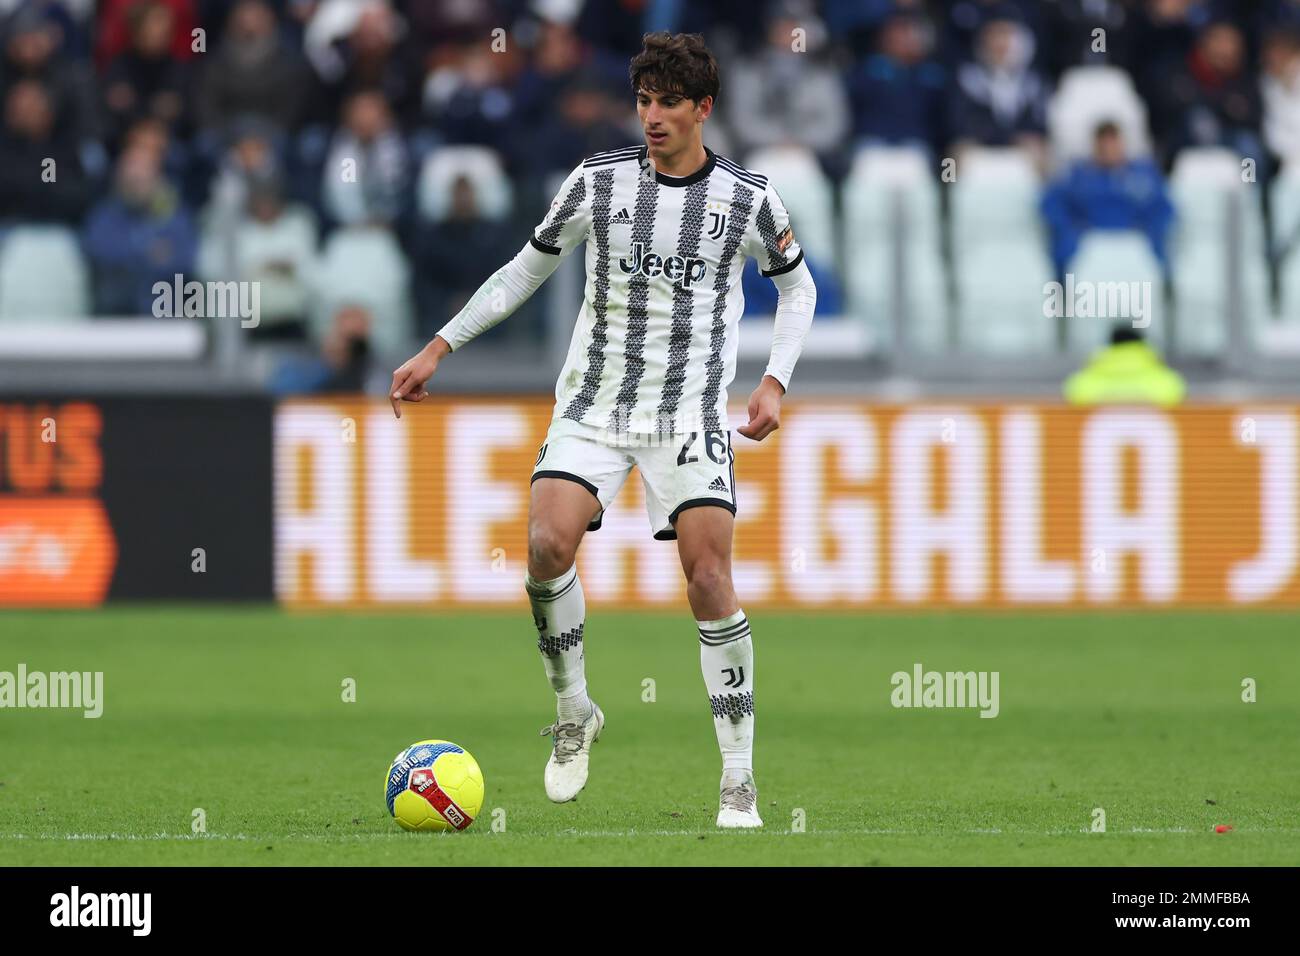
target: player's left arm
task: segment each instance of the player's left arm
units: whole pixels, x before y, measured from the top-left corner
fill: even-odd
[[[813,319],[816,302],[816,287],[801,248],[795,240],[787,212],[775,190],[769,182],[750,235],[750,252],[758,261],[762,274],[772,279],[779,290],[770,358],[762,380],[749,398],[748,409],[749,421],[737,429],[742,435],[758,442],[780,427],[780,406]]]

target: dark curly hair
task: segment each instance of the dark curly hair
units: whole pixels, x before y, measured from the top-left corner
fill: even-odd
[[[630,60],[629,75],[633,92],[677,93],[697,103],[707,96],[716,100],[719,92],[718,64],[700,34],[671,34],[665,31],[644,34],[642,51]]]

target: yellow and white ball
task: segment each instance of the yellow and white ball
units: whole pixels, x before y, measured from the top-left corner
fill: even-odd
[[[390,813],[404,829],[429,831],[462,830],[468,828],[479,815],[485,796],[483,775],[473,756],[457,745],[448,741],[431,739],[417,742],[399,753],[392,761],[386,783],[386,801]]]

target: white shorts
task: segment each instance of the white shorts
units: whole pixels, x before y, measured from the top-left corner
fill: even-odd
[[[553,419],[540,451],[530,480],[546,477],[565,479],[579,483],[595,496],[602,508],[589,525],[587,530],[598,530],[605,512],[635,465],[643,478],[648,516],[655,540],[675,540],[674,524],[680,512],[701,505],[720,506],[736,514],[734,457],[729,430],[666,436],[628,436],[567,419]]]

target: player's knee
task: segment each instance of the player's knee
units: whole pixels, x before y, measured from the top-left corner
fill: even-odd
[[[730,567],[724,559],[707,558],[698,560],[693,563],[688,576],[688,586],[692,592],[702,597],[723,598],[729,597],[733,588]]]
[[[528,563],[529,573],[539,580],[548,580],[557,577],[567,571],[572,566],[576,556],[576,543],[568,540],[567,536],[553,527],[543,524],[539,524],[529,529],[528,554]]]

